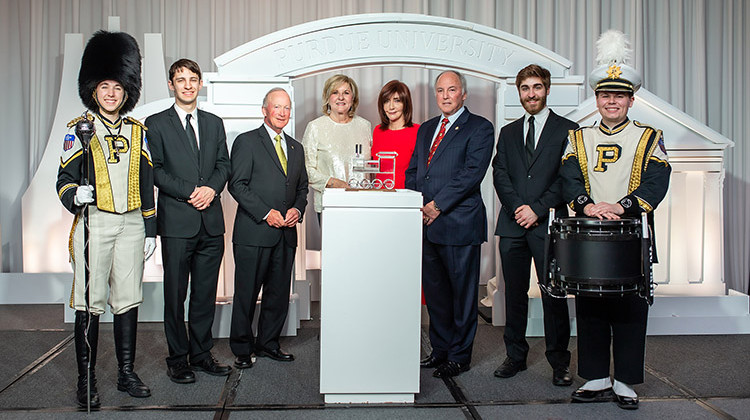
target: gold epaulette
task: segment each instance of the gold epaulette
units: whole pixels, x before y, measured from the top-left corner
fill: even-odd
[[[582,129],[581,128],[570,130],[568,132],[568,142],[571,147],[572,147],[573,153],[570,154],[575,154],[576,146],[575,137],[576,139],[576,132],[577,132]],[[564,161],[565,160],[565,156],[564,155],[563,160]]]
[[[147,128],[143,123],[136,119],[128,116],[124,118],[124,121],[129,123],[134,124],[140,126],[145,132],[147,129]]]
[[[652,127],[652,126],[645,124],[642,123],[638,121],[634,120],[633,121],[634,125],[641,128],[650,128],[655,131],[657,130]]]
[[[70,121],[67,125],[68,128],[72,127],[78,123],[80,121],[85,118],[89,119],[90,121],[94,121],[94,116],[87,112],[85,116],[83,115],[76,118]]]

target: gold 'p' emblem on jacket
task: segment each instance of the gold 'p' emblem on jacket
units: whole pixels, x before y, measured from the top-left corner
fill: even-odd
[[[614,144],[603,144],[596,146],[597,156],[597,163],[593,170],[597,172],[605,172],[607,169],[607,164],[614,163],[620,158],[622,150],[621,146]]]
[[[108,163],[114,164],[115,163],[119,163],[120,159],[119,155],[122,153],[127,153],[129,150],[129,143],[127,138],[118,134],[119,135],[105,135],[105,141],[107,142],[109,151]]]

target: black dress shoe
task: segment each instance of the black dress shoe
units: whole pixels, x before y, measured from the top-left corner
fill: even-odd
[[[630,397],[622,396],[615,394],[615,400],[618,406],[623,409],[633,410],[638,409],[639,401],[637,396],[634,398]]]
[[[495,377],[505,378],[509,378],[515,376],[519,372],[527,369],[526,361],[514,361],[507,356],[503,363],[494,372]]]
[[[447,361],[438,366],[437,368],[433,373],[433,377],[442,378],[453,377],[457,376],[461,373],[470,370],[470,363],[462,363],[451,361]]]
[[[167,370],[167,375],[173,382],[181,384],[194,383],[196,379],[193,371],[188,364],[184,361],[180,361],[172,365],[168,365]]]
[[[601,390],[595,390],[597,391],[579,389],[573,392],[571,398],[573,402],[587,403],[594,402],[609,402],[613,400],[613,392],[612,387]]]
[[[263,349],[255,351],[256,356],[261,357],[268,357],[272,359],[277,361],[290,362],[294,360],[294,355],[283,352],[280,348],[275,350]]]
[[[234,367],[238,369],[243,369],[252,368],[253,364],[251,357],[252,356],[246,355],[248,356],[237,356],[234,362]]]
[[[218,376],[226,376],[231,373],[232,367],[218,362],[214,359],[213,355],[209,354],[209,356],[202,360],[198,362],[191,362],[191,367],[196,370],[203,371],[211,375]]]
[[[572,376],[568,367],[562,368],[555,368],[553,371],[553,376],[552,381],[553,385],[558,386],[570,386],[572,383]]]
[[[443,358],[438,358],[432,355],[430,355],[420,361],[420,367],[423,368],[436,368],[442,364],[446,360]]]

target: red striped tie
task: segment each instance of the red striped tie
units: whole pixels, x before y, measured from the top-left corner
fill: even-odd
[[[438,133],[434,141],[429,153],[427,163],[428,168],[432,158],[436,150],[439,145],[445,134],[447,124],[449,121],[447,117],[442,120],[442,124]]]

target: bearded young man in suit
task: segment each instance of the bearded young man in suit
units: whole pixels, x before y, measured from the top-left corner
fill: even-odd
[[[526,363],[529,347],[525,337],[527,324],[530,265],[533,258],[538,278],[543,277],[544,249],[549,209],[554,207],[558,216],[568,215],[563,201],[559,174],[560,161],[567,142],[568,131],[578,128],[577,124],[554,113],[547,107],[546,100],[550,90],[550,71],[533,64],[520,70],[515,80],[521,104],[525,111],[524,116],[502,128],[497,143],[497,152],[492,164],[494,185],[501,204],[495,234],[500,237],[499,248],[505,285],[506,322],[504,337],[507,358],[494,373],[495,377],[508,378],[527,368]],[[551,297],[542,292],[542,299],[547,360],[553,368],[553,385],[569,386],[572,382],[569,366],[571,356],[568,347],[570,328],[567,301]]]
[[[211,353],[213,345],[212,332],[219,270],[224,251],[224,221],[220,195],[229,176],[230,166],[223,121],[216,115],[197,109],[197,98],[202,85],[201,70],[196,62],[181,58],[170,66],[168,86],[175,94],[175,105],[146,119],[154,164],[155,184],[159,190],[157,209],[157,228],[161,238],[164,273],[164,322],[169,354],[166,360],[168,377],[175,383],[195,383],[194,369],[218,376],[229,375],[231,367],[216,361]],[[189,331],[184,324],[184,305],[189,285],[190,291],[188,318]]]
[[[296,224],[300,223],[307,203],[308,179],[302,145],[282,131],[289,121],[291,110],[290,97],[283,88],[273,88],[264,96],[262,108],[265,124],[254,130],[240,134],[234,141],[231,154],[231,175],[228,190],[238,203],[233,234],[233,248],[235,263],[235,286],[230,337],[230,346],[236,357],[234,364],[239,370],[252,367],[252,353],[259,357],[267,357],[279,361],[291,362],[295,357],[281,349],[279,339],[288,311],[293,264],[297,242]],[[257,299],[262,287],[263,293],[256,338],[251,330]]]
[[[437,105],[443,114],[424,123],[418,130],[416,145],[405,178],[406,188],[422,192],[424,204],[422,209],[424,222],[422,268],[423,289],[430,320],[429,333],[433,352],[421,362],[421,368],[436,368],[432,375],[441,378],[452,377],[469,370],[474,339],[477,327],[477,301],[480,266],[480,247],[487,237],[486,213],[480,191],[480,184],[487,171],[492,155],[494,133],[492,124],[483,117],[471,113],[463,106],[467,95],[465,77],[456,71],[443,71],[435,81],[435,94]]]

